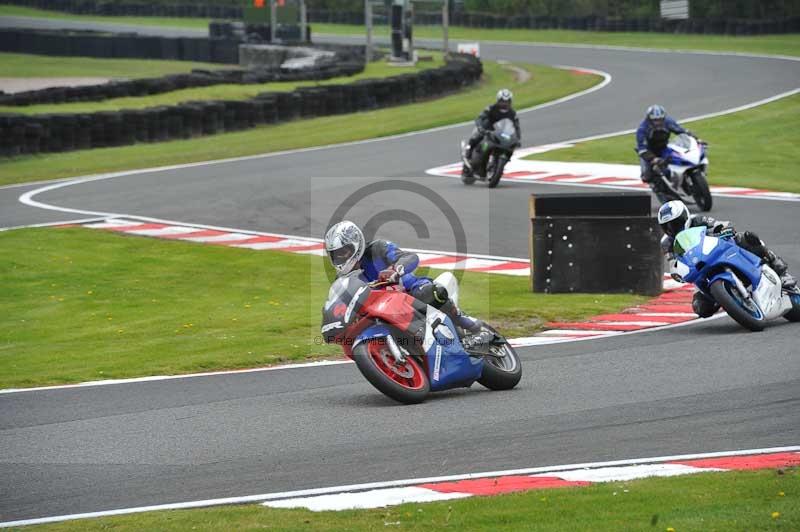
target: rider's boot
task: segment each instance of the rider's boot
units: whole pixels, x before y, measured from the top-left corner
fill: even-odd
[[[695,313],[701,318],[708,318],[714,314],[719,310],[720,306],[717,302],[707,296],[700,291],[696,291],[693,296],[692,303],[692,307]]]

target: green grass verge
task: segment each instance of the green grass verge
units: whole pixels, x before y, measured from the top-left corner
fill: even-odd
[[[457,40],[484,41],[490,40],[569,44],[583,44],[671,49],[743,52],[800,56],[800,34],[752,36],[696,35],[678,35],[666,33],[624,32],[594,32],[569,30],[485,29],[454,26],[450,28],[450,39]],[[188,28],[207,28],[209,19],[145,17],[115,17],[81,16],[14,6],[0,6],[0,15],[11,15],[132,24],[156,26],[170,26]],[[338,24],[323,24],[311,23],[313,34],[332,34],[362,35],[366,32],[363,26]],[[414,27],[415,37],[440,39],[442,35],[441,27],[419,25]],[[375,33],[379,36],[388,37],[388,27],[377,27]]]
[[[601,80],[599,76],[580,74],[548,67],[529,65],[523,66],[533,77],[523,82],[516,80],[515,74],[497,63],[484,62],[484,79],[480,84],[451,96],[409,105],[368,112],[319,118],[188,140],[22,157],[3,160],[0,166],[0,185],[104,172],[210,160],[380,137],[450,124],[474,119],[478,111],[491,101],[499,87],[509,87],[514,91],[516,107],[520,109],[549,101],[593,86]]]
[[[329,286],[320,257],[142,238],[80,228],[0,231],[0,340],[0,388],[17,387],[161,374],[175,374],[217,369],[252,367],[319,357],[341,356],[339,348],[319,344],[320,310]],[[532,333],[548,320],[571,320],[620,309],[643,300],[639,295],[550,295],[529,293],[527,278],[486,274],[467,273],[462,280],[462,307],[492,322],[512,337]]]
[[[795,159],[800,139],[800,94],[762,106],[728,115],[686,124],[693,132],[711,144],[710,151],[709,181],[715,185],[741,186],[800,193],[800,180]],[[574,162],[594,162],[638,164],[633,149],[635,141],[633,133],[624,135],[581,143],[574,147],[537,154],[527,157],[532,159]]]
[[[185,73],[195,69],[219,69],[227,66],[211,63],[141,59],[103,59],[80,57],[69,57],[8,53],[0,53],[0,77],[11,78],[91,77],[118,78],[130,79],[161,76],[166,74]],[[4,108],[2,112],[15,112],[16,108]]]
[[[342,76],[322,81],[276,82],[260,84],[225,84],[179,90],[150,96],[118,98],[95,102],[84,102],[22,106],[0,106],[0,112],[22,114],[63,113],[80,113],[126,109],[139,109],[167,105],[174,105],[182,102],[196,100],[243,100],[253,98],[260,93],[268,91],[279,92],[290,91],[299,87],[351,83],[360,79],[382,78],[436,68],[444,65],[442,54],[438,52],[422,53],[430,57],[431,61],[420,61],[415,66],[407,67],[390,66],[386,61],[378,61],[368,64],[363,72],[352,76]],[[55,58],[30,55],[31,65],[42,59],[46,63]],[[229,67],[228,65],[212,65],[211,69],[221,69]],[[0,56],[0,69],[4,67],[2,54]],[[40,70],[40,75],[47,70]]]
[[[68,522],[31,528],[46,531],[85,530],[148,530],[171,531],[195,530],[354,531],[394,530],[430,531],[435,530],[572,532],[577,531],[608,532],[633,531],[682,532],[799,530],[800,514],[797,494],[800,489],[800,475],[795,467],[784,471],[766,470],[742,472],[706,473],[667,478],[657,478],[594,485],[586,487],[539,490],[499,496],[472,498],[425,504],[409,504],[373,510],[330,512],[271,509],[255,505],[222,507],[193,510],[167,511]]]
[[[142,17],[86,15],[77,15],[61,12],[10,5],[0,5],[0,16],[13,16],[57,19],[75,21],[89,21],[133,25],[207,29],[211,19],[197,18],[167,17]]]

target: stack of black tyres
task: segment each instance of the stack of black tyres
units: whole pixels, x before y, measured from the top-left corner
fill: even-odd
[[[162,106],[136,110],[105,111],[92,113],[23,115],[19,114],[0,114],[0,155],[7,157],[21,155],[129,145],[139,142],[159,142],[248,129],[261,124],[271,124],[298,119],[349,113],[403,104],[446,94],[479,80],[482,70],[480,62],[471,56],[457,56],[442,67],[413,74],[406,74],[380,79],[359,80],[349,84],[302,87],[290,92],[265,92],[249,100],[211,101],[190,101],[171,106]],[[179,86],[184,78],[177,76],[170,81]]]

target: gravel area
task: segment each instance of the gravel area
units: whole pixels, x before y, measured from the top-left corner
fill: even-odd
[[[13,93],[54,87],[79,86],[102,84],[112,80],[108,78],[92,77],[71,77],[49,78],[6,78],[0,77],[0,91],[7,93]]]

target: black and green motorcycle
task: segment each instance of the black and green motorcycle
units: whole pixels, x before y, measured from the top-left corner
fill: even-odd
[[[513,121],[509,119],[503,119],[496,122],[491,130],[487,131],[481,141],[472,151],[471,157],[467,160],[467,153],[468,145],[466,140],[461,142],[463,164],[461,177],[463,184],[472,185],[476,180],[487,181],[488,187],[492,188],[496,187],[502,177],[505,166],[510,159],[515,149],[520,144]]]

